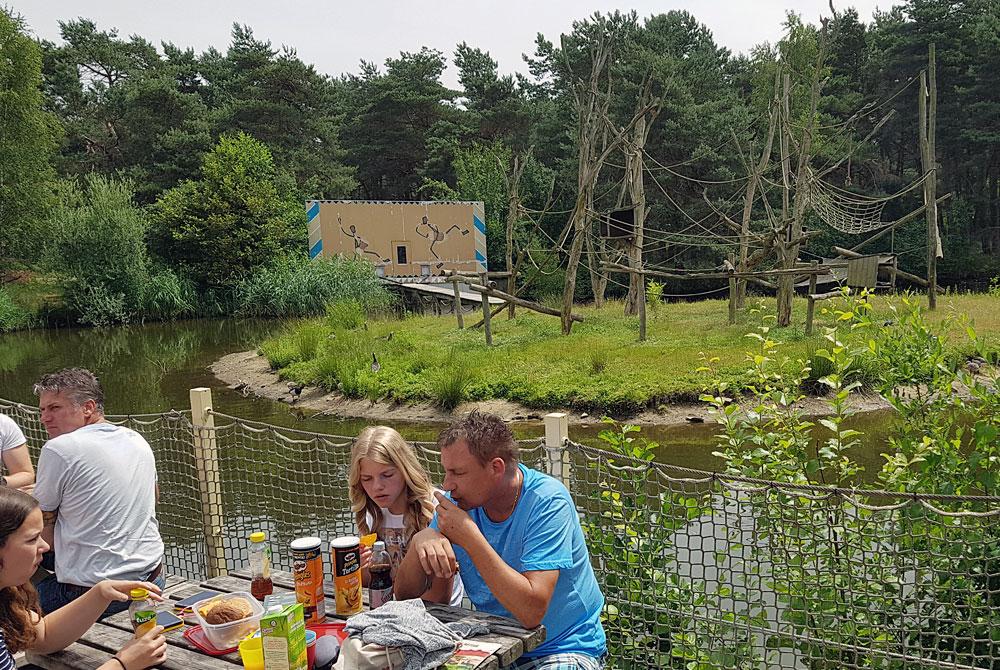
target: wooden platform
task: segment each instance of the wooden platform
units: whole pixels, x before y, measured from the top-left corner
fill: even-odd
[[[113,616],[92,626],[80,640],[63,651],[48,655],[28,653],[25,659],[29,665],[46,670],[92,670],[106,661],[134,636],[127,611]],[[497,670],[515,661],[528,651],[535,649],[545,640],[544,627],[529,630],[522,627],[514,620],[456,607],[427,604],[427,610],[442,622],[474,619],[488,624],[492,633],[474,639],[501,645],[500,649],[479,667],[485,670]],[[167,661],[162,667],[168,670],[242,670],[242,662],[238,652],[216,657],[201,653],[182,636],[183,629],[168,632],[169,651]],[[196,583],[173,577],[168,578],[164,594],[167,601],[183,599],[207,588],[223,592],[249,591],[249,574],[243,570],[230,575],[217,577]],[[276,592],[288,592],[294,587],[291,573],[278,571],[272,577]],[[334,611],[332,581],[325,584],[328,612]]]

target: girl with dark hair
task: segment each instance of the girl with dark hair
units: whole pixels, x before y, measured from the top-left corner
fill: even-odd
[[[151,583],[106,580],[99,583],[78,599],[46,616],[41,615],[31,578],[49,546],[42,538],[43,518],[36,500],[29,495],[15,489],[0,486],[0,670],[15,670],[13,654],[24,649],[40,653],[51,653],[62,649],[74,642],[87,631],[112,601],[127,601],[130,589],[143,588],[157,594],[160,589]],[[130,642],[97,670],[142,670],[162,663],[166,655],[166,641],[162,634],[162,627],[156,627],[144,636]]]

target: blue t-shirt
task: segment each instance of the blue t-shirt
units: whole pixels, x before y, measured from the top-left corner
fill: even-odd
[[[606,637],[599,618],[605,601],[596,580],[575,506],[567,490],[558,480],[519,464],[523,477],[522,492],[512,515],[500,524],[491,521],[482,507],[468,512],[489,543],[505,562],[520,574],[528,571],[559,570],[559,577],[547,611],[542,621],[546,629],[545,643],[523,656],[533,658],[558,653],[582,653],[599,658],[606,650]],[[512,616],[492,594],[468,555],[460,546],[453,546],[467,596],[478,610],[508,617]],[[437,528],[436,514],[430,526]]]

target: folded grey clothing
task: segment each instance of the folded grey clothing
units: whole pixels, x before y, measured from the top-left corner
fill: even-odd
[[[405,658],[404,670],[427,670],[438,667],[449,659],[456,649],[459,640],[489,632],[488,626],[481,622],[457,622],[443,623],[427,612],[422,599],[413,599],[400,601],[390,601],[372,611],[362,613],[349,618],[344,629],[348,634],[360,636],[364,643],[400,648]]]

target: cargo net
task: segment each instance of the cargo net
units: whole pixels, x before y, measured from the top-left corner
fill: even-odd
[[[839,231],[850,234],[858,234],[876,231],[895,222],[882,220],[883,212],[887,203],[906,194],[923,184],[927,177],[926,175],[915,181],[899,192],[888,196],[874,197],[845,190],[825,181],[811,171],[809,171],[808,196],[809,202],[817,216],[831,227]]]
[[[572,442],[570,486],[583,522],[592,561],[605,596],[604,623],[615,668],[788,669],[882,668],[887,669],[1000,668],[1000,497],[965,498],[848,491],[750,480],[632,460]]]
[[[267,532],[274,566],[279,569],[291,570],[291,557],[287,547],[292,540],[305,536],[320,537],[325,555],[329,550],[329,540],[357,532],[347,490],[353,437],[287,429],[216,413],[214,429],[195,428],[193,446],[189,453],[176,455],[208,464],[218,462],[218,472],[204,471],[208,492],[201,501],[201,517],[205,526],[214,529],[208,536],[218,538],[216,544],[205,547],[206,565],[215,564],[227,571],[246,568],[248,559],[248,535],[257,530]],[[434,443],[415,442],[414,446],[419,460],[430,475],[432,484],[439,486],[444,478]],[[535,466],[546,452],[537,439],[520,443],[522,459]],[[205,454],[205,442],[198,438],[214,434],[217,454]]]

